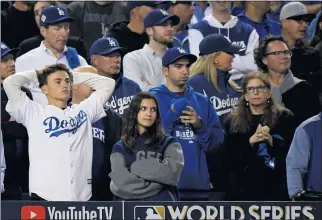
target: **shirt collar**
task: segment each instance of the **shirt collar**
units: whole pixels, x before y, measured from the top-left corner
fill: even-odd
[[[145,44],[143,48],[143,51],[149,55],[149,56],[154,57],[158,55],[152,48],[150,48],[148,44]]]
[[[44,46],[44,41],[42,41],[40,45],[40,49],[43,51],[48,53],[53,54],[48,48],[46,48],[45,44]],[[65,44],[64,51],[63,50],[62,54],[66,54],[68,50],[67,46]]]
[[[162,57],[158,54],[151,48],[150,47],[148,44],[145,44],[143,48],[143,51],[151,57],[154,57],[152,58],[157,57]],[[168,48],[167,49],[168,51]]]

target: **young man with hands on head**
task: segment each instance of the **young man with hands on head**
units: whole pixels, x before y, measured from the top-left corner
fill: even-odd
[[[27,128],[29,139],[29,157],[30,161],[29,186],[30,195],[32,200],[65,201],[85,201],[90,199],[92,195],[92,165],[93,147],[92,124],[106,115],[103,106],[110,97],[115,87],[115,81],[109,78],[90,73],[72,72],[63,64],[54,64],[41,69],[18,73],[8,77],[4,80],[3,85],[9,99],[6,109],[8,113]],[[78,105],[68,106],[68,101],[70,94],[72,83],[79,84],[84,83],[96,91]],[[39,86],[48,99],[48,105],[42,105],[30,100],[21,89],[22,85],[31,82]]]

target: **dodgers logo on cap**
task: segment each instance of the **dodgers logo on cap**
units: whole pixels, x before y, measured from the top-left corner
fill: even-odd
[[[55,24],[61,22],[70,22],[74,21],[74,18],[69,17],[67,9],[63,7],[59,6],[50,6],[44,8],[40,16],[40,26]]]
[[[178,50],[180,53],[185,54],[187,52],[182,48],[178,48]]]

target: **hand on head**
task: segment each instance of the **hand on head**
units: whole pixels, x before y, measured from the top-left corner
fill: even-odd
[[[98,72],[96,68],[90,65],[85,65],[87,66],[80,66],[76,68],[73,69],[74,72],[86,72],[91,73],[98,74]]]

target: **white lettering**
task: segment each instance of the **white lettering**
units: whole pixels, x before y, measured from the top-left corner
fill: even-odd
[[[201,214],[201,216],[197,219],[205,219],[206,215],[206,214],[203,208],[197,205],[196,205],[194,206],[193,206],[189,208],[187,213],[187,217],[189,220],[193,220],[192,216],[191,215],[194,210],[198,210]]]
[[[172,206],[168,206],[168,209],[171,216],[171,219],[184,219],[185,215],[186,212],[187,214],[188,206],[184,206],[181,212],[180,211],[180,210],[177,206],[175,210],[176,211],[174,211]]]
[[[312,207],[308,206],[305,206],[302,211],[304,216],[305,216],[311,220],[315,219],[312,213],[309,212],[312,211]]]
[[[249,207],[249,214],[254,217],[255,217],[256,220],[259,220],[260,218],[259,214],[257,212],[259,208],[259,206],[255,205],[253,205]]]
[[[267,218],[265,217],[270,217],[270,213],[266,211],[270,211],[271,209],[271,207],[269,206],[262,206],[261,209],[261,219],[265,220]]]
[[[237,219],[244,219],[245,217],[245,216],[244,212],[242,208],[238,206],[231,206],[231,218],[232,220],[236,220],[236,212],[237,210],[240,214],[240,217]]]
[[[273,206],[272,209],[272,219],[282,219],[284,212],[283,214],[283,209],[279,206]]]

